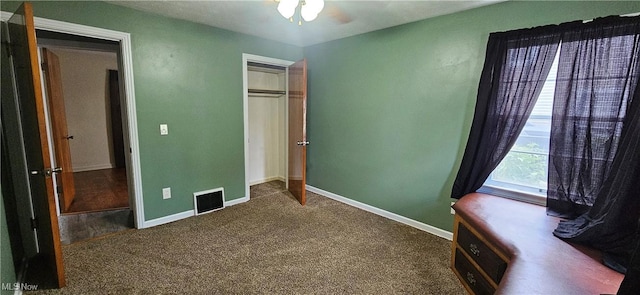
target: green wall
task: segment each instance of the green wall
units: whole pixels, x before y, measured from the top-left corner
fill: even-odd
[[[640,2],[602,2],[512,1],[302,48],[184,21],[159,16],[101,2],[47,2],[33,2],[36,16],[131,33],[145,213],[146,221],[192,209],[192,192],[223,186],[228,200],[244,197],[244,176],[241,53],[248,53],[290,60],[306,57],[309,62],[309,95],[308,132],[311,143],[308,153],[308,183],[325,190],[450,231],[452,218],[449,212],[449,193],[465,144],[472,117],[478,80],[484,58],[484,47],[489,33],[607,15],[640,12]],[[19,3],[2,1],[0,7],[3,11],[13,11]],[[172,187],[172,200],[162,200],[162,187]],[[159,136],[159,123],[169,124],[169,136]]]
[[[242,52],[294,61],[302,58],[302,48],[180,20],[163,17],[101,2],[33,2],[34,14],[40,17],[131,33],[136,100],[145,219],[149,220],[193,209],[193,192],[220,187],[224,187],[226,200],[245,197],[244,184],[243,114],[242,99]],[[2,1],[1,10],[13,11],[19,3]],[[162,187],[172,187],[172,199],[162,200]],[[159,126],[162,122],[168,124],[169,136],[159,136]]]
[[[486,42],[490,32],[510,30],[616,14],[640,12],[640,2],[603,2],[511,1],[459,13],[443,16],[305,48],[304,53],[309,63],[308,132],[311,144],[308,149],[307,184],[446,230],[452,231],[452,216],[449,209],[451,187],[463,154],[473,114],[480,73],[483,66]]]

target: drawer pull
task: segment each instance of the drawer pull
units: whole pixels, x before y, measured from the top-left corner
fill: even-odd
[[[472,243],[469,246],[471,253],[475,255],[475,256],[479,256],[480,254],[480,250],[476,244]]]
[[[475,286],[476,282],[476,279],[475,279],[473,274],[469,272],[467,272],[466,277],[467,277],[467,281],[471,284]]]

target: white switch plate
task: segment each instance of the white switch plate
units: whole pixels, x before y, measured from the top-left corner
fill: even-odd
[[[455,211],[452,207],[450,210],[451,214],[455,214]],[[451,202],[451,206],[453,206],[455,203],[456,202]]]
[[[163,199],[170,199],[171,197],[171,188],[163,188],[162,191]]]
[[[168,125],[166,124],[160,124],[160,134],[163,135],[168,135]]]

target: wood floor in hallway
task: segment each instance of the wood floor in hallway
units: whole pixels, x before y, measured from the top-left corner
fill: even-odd
[[[129,207],[129,200],[126,169],[124,168],[115,168],[111,169],[105,169],[81,172],[75,172],[74,177],[76,192],[75,198],[69,209],[64,214],[91,212],[116,209],[123,209]]]

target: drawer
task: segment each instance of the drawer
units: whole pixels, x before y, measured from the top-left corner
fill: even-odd
[[[461,223],[460,223],[458,228],[457,243],[482,269],[497,285],[502,278],[508,264],[483,242]]]
[[[467,259],[460,251],[459,249],[456,249],[455,258],[455,269],[458,273],[461,278],[472,290],[474,294],[479,295],[490,295],[496,293],[494,288]]]

